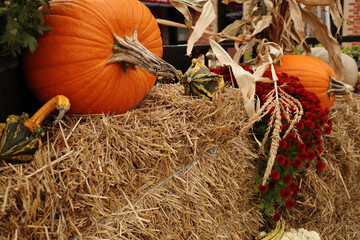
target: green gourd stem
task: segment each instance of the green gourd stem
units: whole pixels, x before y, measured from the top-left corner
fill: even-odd
[[[179,71],[175,69],[172,65],[168,63],[164,60],[158,57],[147,49],[138,41],[137,34],[137,27],[131,36],[126,36],[126,35],[122,38],[114,34],[113,56],[108,59],[107,64],[115,63],[119,63],[122,67],[125,73],[129,66],[136,69],[137,65],[155,76],[160,80],[179,79]]]

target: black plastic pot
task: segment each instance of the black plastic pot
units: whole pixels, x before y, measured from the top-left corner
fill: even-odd
[[[22,113],[23,108],[22,103],[23,100],[20,88],[21,80],[20,67],[19,60],[10,56],[1,56],[0,59],[0,122],[5,122],[8,115],[14,114],[18,115]]]

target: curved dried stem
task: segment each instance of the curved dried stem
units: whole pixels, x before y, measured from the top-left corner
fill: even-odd
[[[179,78],[179,71],[173,66],[157,56],[147,49],[138,41],[137,34],[137,27],[131,36],[126,36],[126,35],[122,38],[114,34],[113,56],[108,59],[107,64],[115,63],[119,63],[122,67],[125,73],[129,67],[135,68],[138,66],[142,68],[152,74],[156,76],[160,80],[164,79],[165,80],[171,81]]]

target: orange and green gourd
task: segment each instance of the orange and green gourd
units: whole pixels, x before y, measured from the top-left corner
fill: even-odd
[[[222,76],[214,73],[209,70],[204,64],[202,57],[197,59],[193,59],[191,65],[188,70],[183,74],[185,75],[180,76],[180,82],[184,87],[184,91],[185,95],[202,96],[206,97],[211,99],[215,94],[225,86],[224,80]]]
[[[45,134],[45,132],[40,125],[43,121],[53,110],[57,108],[59,112],[55,122],[59,121],[70,108],[70,101],[64,96],[59,95],[51,99],[43,106],[30,118],[28,114],[24,112],[21,116],[11,115],[7,118],[6,123],[0,123],[0,159],[12,163],[27,163],[33,160],[35,152],[41,147],[42,143],[41,139]]]

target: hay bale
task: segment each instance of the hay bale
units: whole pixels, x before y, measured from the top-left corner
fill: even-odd
[[[253,195],[254,180],[252,175],[257,172],[257,155],[254,150],[254,144],[250,138],[241,138],[238,134],[247,121],[240,93],[234,89],[227,89],[212,100],[183,96],[181,87],[177,85],[156,85],[137,108],[124,114],[115,116],[68,116],[60,125],[54,126],[48,122],[44,126],[48,133],[43,148],[37,153],[34,162],[24,165],[11,165],[0,162],[0,239],[207,239],[252,239],[252,235],[257,235],[265,223],[260,212],[256,208],[256,200]],[[319,232],[324,240],[337,239],[359,239],[360,185],[358,179],[360,168],[360,99],[356,98],[350,105],[340,100],[336,101],[331,113],[334,124],[332,134],[324,139],[324,157],[328,165],[320,174],[310,170],[302,174],[301,187],[295,208],[285,214],[288,229],[301,227]]]
[[[184,97],[181,86],[155,86],[139,107],[125,114],[115,116],[67,117],[60,126],[46,125],[48,133],[47,140],[31,164],[14,166],[1,163],[0,218],[1,237],[32,239],[70,239],[83,234],[83,239],[106,239],[110,238],[133,239],[246,239],[257,233],[263,219],[252,199],[254,182],[253,175],[256,170],[253,162],[256,157],[249,141],[238,136],[240,130],[246,119],[240,92],[233,89],[219,95],[211,101],[202,98]]]
[[[320,173],[310,170],[302,176],[302,181],[301,188],[297,202],[298,207],[291,211],[286,216],[288,227],[298,228],[302,227],[304,228],[318,231],[324,240],[356,239],[360,239],[360,183],[359,179],[360,173],[360,98],[356,97],[348,104],[343,100],[338,97],[330,113],[330,117],[333,121],[333,129],[331,134],[324,139],[324,151],[323,158],[326,164],[325,169]]]

